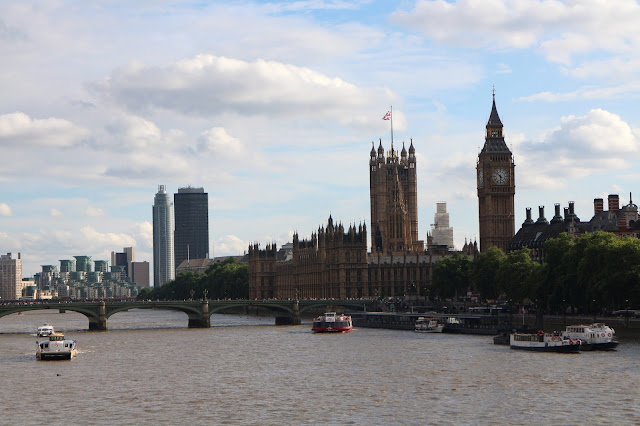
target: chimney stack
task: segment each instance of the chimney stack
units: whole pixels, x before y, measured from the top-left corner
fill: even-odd
[[[556,203],[554,207],[555,207],[555,214],[551,221],[551,223],[558,223],[563,221],[563,219],[560,213],[560,204],[558,203]]]
[[[601,198],[595,198],[594,201],[594,216],[599,214],[599,213],[603,212],[603,199]]]
[[[530,225],[534,223],[531,217],[531,208],[527,207],[529,208],[526,208],[526,219],[524,223],[523,222],[523,226]]]
[[[610,194],[608,197],[608,211],[611,213],[616,213],[619,209],[619,198],[618,194]]]

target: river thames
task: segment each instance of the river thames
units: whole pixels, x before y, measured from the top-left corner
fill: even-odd
[[[617,351],[573,354],[534,353],[518,351],[493,344],[491,337],[443,334],[422,334],[406,331],[360,328],[346,334],[312,334],[308,320],[299,326],[273,326],[274,318],[212,314],[211,329],[187,329],[187,314],[169,311],[134,310],[113,315],[108,322],[109,332],[88,332],[88,319],[81,314],[38,311],[0,318],[0,361],[3,384],[0,388],[1,424],[245,424],[268,425],[293,424],[546,424],[636,424],[640,423],[640,338],[622,338]],[[78,342],[78,358],[70,361],[35,361],[35,329],[46,322]]]

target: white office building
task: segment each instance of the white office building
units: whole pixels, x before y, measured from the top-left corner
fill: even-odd
[[[159,185],[157,194],[155,195],[153,209],[153,265],[154,287],[158,287],[175,278],[174,251],[174,217],[173,206],[170,195],[167,194],[165,185]]]

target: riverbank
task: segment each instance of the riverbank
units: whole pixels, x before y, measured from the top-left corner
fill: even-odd
[[[445,326],[444,332],[467,334],[484,334],[488,335],[497,334],[499,330],[526,326],[536,330],[536,317],[532,315],[468,315],[446,315],[433,313],[428,315],[440,318],[445,325],[452,318],[459,322],[449,326]],[[616,335],[620,337],[640,337],[640,319],[632,318],[580,316],[568,316],[546,315],[543,319],[544,331],[564,330],[567,325],[590,324],[597,322],[605,323],[616,330]],[[353,319],[354,327],[405,330],[414,330],[417,318],[426,314],[379,312],[349,313]]]

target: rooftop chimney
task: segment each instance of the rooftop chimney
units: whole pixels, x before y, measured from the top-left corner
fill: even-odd
[[[603,199],[601,198],[595,198],[594,201],[594,216],[599,214],[599,213],[603,212]]]
[[[531,217],[531,208],[526,208],[526,219],[522,226],[532,225],[534,223]]]
[[[555,205],[555,214],[552,220],[551,219],[551,223],[558,223],[563,221],[563,219],[560,213],[560,205],[561,204],[557,203]]]
[[[618,211],[619,209],[619,196],[616,194],[610,194],[608,197],[608,208],[609,212],[614,213]]]
[[[549,224],[544,216],[544,206],[539,206],[539,216],[536,222],[538,224],[542,223],[547,224]]]

